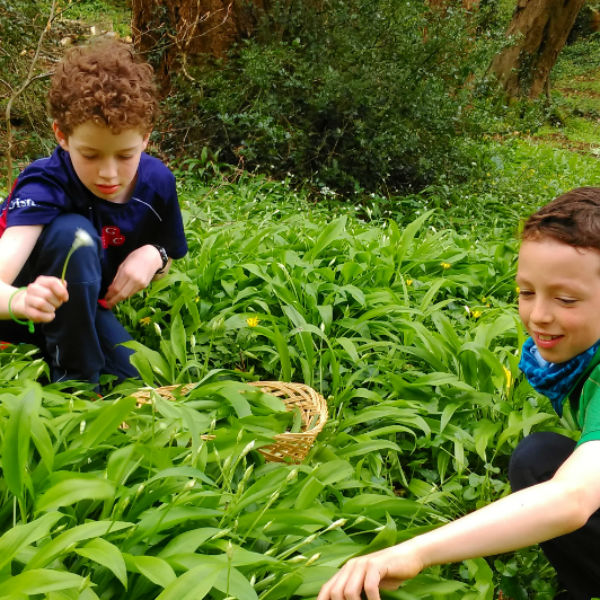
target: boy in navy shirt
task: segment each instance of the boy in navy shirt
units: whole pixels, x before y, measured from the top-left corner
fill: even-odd
[[[322,587],[317,600],[360,600],[362,591],[369,600],[380,600],[379,589],[394,589],[429,566],[506,552],[539,543],[551,564],[555,567],[562,590],[555,598],[581,600],[600,597],[600,400],[600,187],[578,188],[560,196],[530,217],[524,226],[516,280],[519,290],[519,315],[530,336],[524,345],[519,366],[533,387],[548,397],[559,415],[565,410],[570,411],[583,432],[578,441],[553,432],[535,432],[523,439],[511,457],[508,473],[513,493],[455,521],[392,547],[351,560]]]
[[[110,39],[69,50],[54,73],[49,94],[49,106],[58,147],[51,157],[35,161],[22,172],[0,210],[0,320],[0,340],[33,343],[40,347],[49,362],[53,381],[78,379],[97,383],[102,373],[114,374],[119,379],[138,376],[129,359],[130,351],[119,344],[131,339],[110,309],[167,273],[172,260],[185,256],[187,249],[173,175],[161,161],[144,153],[158,108],[151,66],[137,60],[129,46]],[[73,252],[63,283],[60,275],[77,229],[88,233],[94,242]],[[22,325],[29,320],[43,322],[33,332]]]

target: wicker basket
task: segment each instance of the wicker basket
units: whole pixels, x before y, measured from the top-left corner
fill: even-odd
[[[299,408],[302,421],[302,431],[297,433],[287,432],[275,435],[275,443],[258,449],[268,461],[301,463],[305,458],[317,436],[323,428],[328,418],[327,404],[323,396],[308,386],[298,383],[290,383],[275,381],[259,381],[248,383],[264,392],[280,398],[289,410]],[[153,391],[157,393],[164,398],[171,400],[179,396],[189,393],[197,384],[172,385],[156,388],[146,388],[139,390],[132,395],[137,398],[137,407],[149,403]],[[211,439],[215,436],[207,435],[203,439]]]

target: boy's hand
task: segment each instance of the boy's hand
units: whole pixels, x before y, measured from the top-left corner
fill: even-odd
[[[158,252],[154,246],[149,245],[145,245],[131,252],[121,264],[118,269],[114,279],[110,285],[104,298],[107,307],[112,308],[119,302],[131,296],[149,285],[157,271],[162,265],[162,261]]]
[[[336,575],[323,585],[319,594],[317,600],[360,600],[362,590],[369,600],[380,600],[379,588],[391,590],[398,588],[402,582],[416,576],[425,566],[420,559],[417,552],[410,549],[410,542],[392,547],[360,557],[349,560]]]
[[[56,309],[68,300],[69,296],[67,290],[65,282],[55,277],[45,276],[38,276],[35,281],[28,285],[24,291],[15,295],[13,303],[13,311],[22,318],[30,319],[35,322],[48,322],[54,319]]]

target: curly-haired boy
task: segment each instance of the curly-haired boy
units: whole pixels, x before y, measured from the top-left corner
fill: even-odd
[[[50,157],[35,161],[20,174],[9,196],[0,208],[0,340],[38,344],[49,362],[53,381],[78,379],[97,383],[101,374],[108,373],[122,379],[139,375],[128,359],[131,352],[120,344],[132,339],[110,310],[119,302],[147,287],[151,281],[166,275],[172,260],[185,256],[187,249],[173,175],[161,161],[144,153],[158,108],[151,66],[138,60],[129,46],[116,40],[106,40],[70,49],[56,68],[49,93],[49,106],[58,147]],[[69,264],[64,283],[61,279],[61,270],[77,229],[84,229],[95,242],[74,252]],[[42,322],[34,331],[21,326],[28,321]]]
[[[519,366],[533,387],[549,398],[558,414],[570,410],[583,431],[578,441],[554,432],[534,432],[522,440],[511,457],[508,473],[513,493],[455,521],[392,547],[351,560],[322,587],[317,600],[359,600],[363,591],[368,600],[380,600],[379,589],[393,589],[428,566],[502,553],[539,543],[556,572],[562,589],[555,598],[585,600],[600,596],[600,374],[600,187],[574,189],[557,198],[529,218],[524,227],[516,280],[519,287],[519,315],[530,336],[524,345]]]

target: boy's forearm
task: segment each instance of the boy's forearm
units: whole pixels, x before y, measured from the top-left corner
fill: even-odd
[[[550,481],[518,491],[451,523],[406,542],[421,558],[425,566],[461,561],[466,559],[503,553],[525,547],[563,535],[577,529],[585,524],[587,517],[577,501],[577,495],[560,483],[550,480]]]
[[[1,281],[0,282],[0,319],[9,319],[10,317],[8,307],[9,301],[13,295],[14,292],[16,296],[17,288],[14,287]],[[13,301],[11,304],[11,309],[16,316],[21,316],[21,312],[16,306],[16,302]]]

